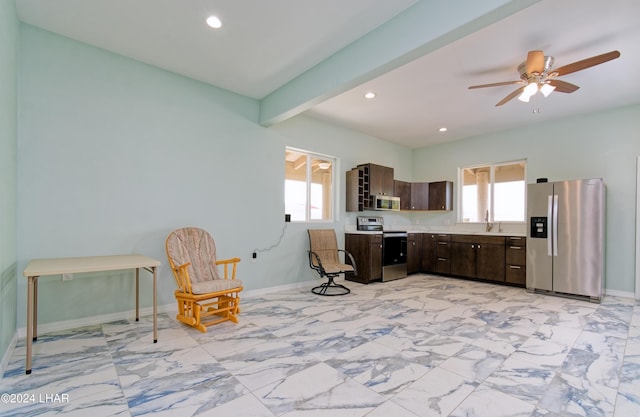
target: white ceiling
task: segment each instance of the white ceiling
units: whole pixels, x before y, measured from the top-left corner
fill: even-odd
[[[640,84],[636,77],[640,70],[640,0],[543,0],[525,9],[347,91],[334,96],[308,110],[309,115],[343,125],[376,137],[415,148],[531,124],[544,120],[591,112],[640,102]],[[198,0],[16,0],[18,15],[22,22],[253,98],[261,99],[413,5],[419,0]],[[528,104],[514,100],[500,107],[493,106],[518,86],[509,86],[468,90],[469,85],[518,80],[517,67],[532,49],[540,49],[555,59],[555,67],[613,50],[621,51],[621,58],[561,78],[582,87],[572,94],[553,93],[546,99],[537,96]],[[223,28],[214,31],[203,24],[209,14],[217,14],[223,21]],[[364,100],[363,93],[370,90],[377,92],[376,100]],[[442,125],[449,129],[445,134],[437,131]]]

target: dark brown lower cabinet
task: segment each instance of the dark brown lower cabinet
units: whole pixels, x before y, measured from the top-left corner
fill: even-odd
[[[409,274],[420,272],[461,277],[524,286],[526,279],[526,237],[508,237],[489,235],[440,234],[434,233],[409,233],[407,237],[407,270]],[[359,275],[347,274],[345,279],[356,282],[365,283],[382,280],[382,234],[345,233],[345,249],[353,254]]]
[[[454,275],[469,278],[474,278],[499,282],[505,282],[505,238],[500,236],[470,235],[451,235],[451,274]]]
[[[366,284],[372,281],[378,281],[382,279],[382,234],[363,234],[347,233],[345,236],[345,250],[351,253],[356,264],[357,271],[357,275],[350,273],[345,274],[345,279]]]
[[[450,234],[423,233],[422,236],[422,250],[421,248],[422,259],[421,264],[423,273],[450,274],[451,261]]]
[[[506,263],[505,280],[507,283],[525,286],[526,284],[526,237],[513,236],[506,239]]]

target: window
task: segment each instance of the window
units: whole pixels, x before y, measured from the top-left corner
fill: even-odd
[[[525,161],[517,161],[508,163],[460,168],[460,183],[462,187],[460,194],[461,200],[460,217],[461,222],[521,222],[525,221],[525,194],[526,190],[525,179]]]
[[[331,221],[333,217],[333,201],[335,158],[287,147],[285,157],[285,213],[291,214],[291,221]]]

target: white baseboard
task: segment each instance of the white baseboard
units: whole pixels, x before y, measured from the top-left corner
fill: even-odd
[[[82,318],[78,319],[42,324],[38,324],[38,333],[43,334],[51,332],[66,330],[120,320],[133,319],[135,316],[135,310],[128,310],[130,311],[119,312]],[[294,283],[243,291],[242,298],[258,297],[262,295],[293,289],[306,288],[310,289],[317,283],[317,279]],[[630,292],[606,289],[605,295],[634,299],[636,294]],[[176,309],[175,303],[158,306],[158,313],[175,313]],[[15,345],[15,340],[26,338],[26,327],[21,327],[15,332],[13,345]],[[152,307],[140,308],[140,316],[152,315]],[[3,365],[7,356],[12,347],[10,347],[3,357]]]
[[[605,295],[618,297],[623,298],[627,298],[634,299],[635,297],[634,293],[632,292],[621,291],[608,289],[605,289]]]
[[[133,319],[135,318],[135,310],[126,311],[86,317],[72,320],[61,321],[37,325],[38,334],[43,334],[94,325],[115,321]],[[175,303],[158,306],[158,313],[169,312],[174,312],[176,308]],[[139,313],[140,317],[150,315],[154,312],[152,307],[145,307],[140,309]],[[18,339],[22,339],[26,337],[26,327],[17,328]]]
[[[38,324],[38,333],[43,334],[99,324],[120,320],[126,320],[135,318],[135,310],[125,311],[93,316],[70,320],[42,324]],[[242,293],[242,298],[247,299],[247,298],[256,297],[266,294],[292,289],[311,287],[315,281],[309,281],[251,290],[244,290]],[[176,305],[173,301],[172,303],[158,306],[158,313],[165,313],[176,314]],[[17,337],[13,338],[18,340],[26,337],[26,327],[17,328]],[[140,316],[152,315],[152,307],[140,308]]]

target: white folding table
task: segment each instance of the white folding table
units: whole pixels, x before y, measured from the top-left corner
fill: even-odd
[[[153,330],[154,334],[153,341],[157,344],[157,268],[161,262],[157,260],[143,255],[133,254],[131,255],[97,256],[69,258],[37,259],[31,260],[23,271],[23,276],[28,277],[27,306],[27,335],[26,358],[26,374],[30,374],[32,366],[32,342],[37,340],[37,313],[38,279],[41,276],[96,272],[131,269],[136,269],[136,321],[139,321],[139,272],[141,268],[153,274]]]

